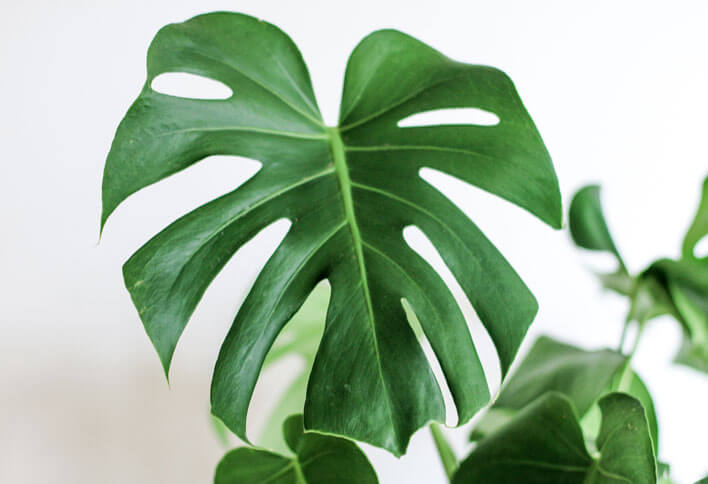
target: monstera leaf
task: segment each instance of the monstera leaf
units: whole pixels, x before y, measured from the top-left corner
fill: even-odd
[[[595,186],[583,187],[575,196],[570,207],[571,233],[576,244],[584,248],[609,252],[617,257],[620,267],[616,273],[600,275],[604,285],[630,297],[631,303],[629,318],[643,323],[654,317],[668,314],[682,324],[685,336],[676,361],[708,373],[708,257],[695,255],[695,248],[708,232],[708,177],[703,184],[703,192],[696,215],[683,240],[681,259],[659,259],[635,277],[631,277],[627,272],[607,228],[599,202],[599,188]]]
[[[603,396],[618,388],[628,362],[628,358],[610,349],[589,351],[543,336],[536,341],[526,357],[520,363],[515,371],[507,380],[494,403],[478,421],[469,438],[474,441],[483,439],[514,418],[517,413],[548,392],[561,393],[571,402],[582,424],[586,440],[592,441],[597,433],[600,422],[600,412],[596,402]],[[656,451],[658,447],[658,426],[652,399],[641,378],[628,368],[627,386],[621,390],[638,399],[644,407],[648,422],[648,428]]]
[[[378,482],[375,472],[365,455],[353,442],[337,437],[304,432],[302,415],[293,415],[282,424],[284,437],[294,456],[290,457],[259,449],[247,447],[234,449],[225,455],[217,467],[214,480],[215,484],[260,484],[267,483],[290,484],[374,484]]]
[[[413,431],[432,420],[445,420],[443,397],[421,348],[407,321],[401,302],[405,298],[417,316],[443,370],[462,424],[489,400],[489,392],[478,357],[459,306],[437,273],[405,243],[402,232],[409,225],[418,226],[431,240],[475,308],[497,348],[503,372],[507,370],[537,310],[537,302],[512,268],[464,213],[418,175],[423,166],[442,171],[521,206],[554,227],[560,227],[561,213],[557,180],[547,152],[509,77],[494,68],[457,63],[405,34],[390,30],[374,32],[355,48],[346,69],[339,127],[326,127],[322,122],[305,65],[295,45],[283,32],[266,22],[240,14],[212,13],[161,29],[149,47],[147,82],[118,129],[106,163],[103,188],[103,223],[127,196],[211,155],[236,155],[261,161],[261,170],[242,186],[178,219],[142,247],[124,266],[125,283],[167,372],[179,337],[207,286],[235,252],[264,227],[283,217],[292,221],[289,231],[261,272],[242,305],[220,351],[212,382],[212,411],[234,432],[245,439],[247,405],[271,344],[317,283],[326,278],[332,287],[325,328],[309,378],[304,415],[305,428],[356,438],[401,455]],[[159,74],[182,71],[218,80],[231,88],[234,94],[226,100],[184,99],[156,92],[150,86]],[[496,125],[450,125],[400,127],[398,122],[420,112],[471,107],[494,113],[500,119]]]
[[[657,482],[656,462],[643,408],[639,401],[624,393],[612,393],[602,398],[599,403],[602,414],[601,428],[595,440],[597,453],[588,451],[572,404],[568,398],[559,393],[550,392],[536,400],[517,414],[515,418],[478,444],[462,463],[453,480],[453,484],[479,483],[530,484],[605,484],[625,482],[636,484],[653,484]]]

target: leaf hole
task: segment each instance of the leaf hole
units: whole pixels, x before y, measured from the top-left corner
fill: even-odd
[[[222,82],[203,76],[181,72],[167,72],[159,75],[151,81],[151,87],[154,91],[171,96],[191,99],[214,100],[225,100],[231,98],[233,94],[232,89]]]
[[[694,247],[693,253],[696,258],[703,258],[708,257],[708,236],[704,236],[704,237],[700,239]]]
[[[405,240],[411,248],[419,255],[436,271],[450,291],[463,314],[477,351],[490,391],[493,395],[501,383],[501,370],[496,349],[489,335],[461,287],[433,244],[419,228],[414,226],[409,226],[404,229],[403,234]]]
[[[397,126],[402,128],[411,127],[438,126],[447,125],[463,125],[494,126],[499,124],[500,119],[495,113],[477,108],[453,108],[449,109],[440,109],[421,112],[409,116],[398,121]]]

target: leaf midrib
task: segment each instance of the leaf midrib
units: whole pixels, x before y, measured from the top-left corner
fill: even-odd
[[[345,147],[338,127],[328,127],[327,132],[329,136],[335,173],[339,182],[344,208],[346,222],[350,228],[355,255],[359,270],[362,290],[366,304],[376,359],[377,367],[390,417],[393,423],[393,415],[389,393],[381,366],[381,358],[375,326],[375,321],[363,251],[363,239],[356,218],[352,193],[352,182],[350,178],[345,155]]]

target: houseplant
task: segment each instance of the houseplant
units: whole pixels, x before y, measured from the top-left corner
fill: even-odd
[[[284,409],[300,406],[295,415],[282,419],[285,456],[254,445],[229,452],[217,468],[215,482],[376,482],[375,472],[353,441],[363,441],[402,456],[413,432],[429,423],[449,478],[455,482],[479,482],[477,461],[489,463],[504,441],[540,419],[562,419],[577,442],[573,394],[565,388],[542,388],[535,399],[516,403],[519,413],[507,414],[497,426],[488,412],[474,435],[480,442],[460,468],[437,423],[446,420],[442,394],[418,341],[424,339],[433,347],[463,425],[490,401],[490,394],[479,358],[459,307],[436,272],[404,242],[402,229],[417,225],[433,243],[476,310],[496,348],[504,377],[538,309],[533,295],[495,247],[459,209],[418,175],[423,166],[443,171],[520,206],[554,228],[560,228],[562,216],[558,182],[549,156],[510,79],[498,69],[455,62],[415,39],[391,29],[372,33],[355,48],[347,64],[338,127],[324,126],[304,63],[294,43],[278,28],[246,15],[216,12],[164,27],[149,46],[147,82],[117,130],[104,170],[102,227],[119,204],[133,193],[215,154],[252,158],[263,164],[257,174],[243,185],[175,221],[136,252],[124,266],[125,283],[167,375],[177,342],[206,287],[239,248],[265,226],[285,217],[292,223],[287,235],[266,264],[243,303],[220,350],[212,382],[212,413],[245,442],[247,409],[262,366],[291,350],[306,356],[309,366],[290,389]],[[641,460],[623,460],[613,472],[647,483],[656,478],[655,448],[646,409],[627,359],[618,362],[622,369],[617,391],[600,400],[599,458],[586,449],[580,465],[590,477],[604,469],[609,449],[641,448]],[[233,94],[225,100],[185,99],[157,92],[151,84],[159,75],[180,71],[214,79],[228,86]],[[496,121],[483,125],[405,126],[416,114],[450,108],[473,108],[491,114]],[[328,300],[324,330],[296,331],[294,345],[280,339],[310,294]],[[516,450],[522,461],[534,460],[524,453],[545,448],[533,442]],[[633,424],[635,431],[617,443],[613,429]],[[505,468],[489,482],[510,482]],[[513,475],[531,483],[518,468]],[[551,482],[543,471],[538,482]]]

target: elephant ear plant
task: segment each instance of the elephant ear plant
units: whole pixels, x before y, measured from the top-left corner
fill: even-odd
[[[442,393],[420,343],[431,345],[463,425],[491,400],[486,378],[461,310],[439,275],[404,241],[403,229],[415,225],[428,237],[474,307],[495,346],[504,378],[538,309],[534,296],[496,248],[462,211],[419,175],[422,167],[441,171],[518,205],[554,228],[561,227],[562,213],[557,179],[549,156],[510,79],[498,69],[455,62],[413,38],[393,30],[374,31],[355,48],[346,67],[338,126],[328,127],[322,120],[304,61],[291,39],[272,24],[241,14],[217,12],[162,28],[149,46],[146,83],[117,129],[104,169],[102,228],[113,211],[130,195],[212,155],[234,155],[259,161],[262,167],[249,181],[173,222],[140,248],[124,265],[124,280],[148,335],[157,351],[167,376],[178,340],[207,287],[238,249],[267,226],[283,218],[291,221],[287,234],[263,268],[241,306],[219,352],[211,388],[212,413],[249,445],[229,452],[216,469],[216,483],[299,483],[376,482],[376,474],[353,440],[381,447],[398,456],[404,454],[412,434],[429,423],[448,475],[454,482],[480,482],[479,473],[504,444],[529,422],[541,422],[552,434],[567,439],[576,455],[572,465],[560,459],[559,466],[576,466],[592,477],[626,445],[651,451],[632,463],[633,474],[644,479],[654,458],[642,398],[615,392],[600,401],[596,445],[602,455],[599,459],[581,445],[572,396],[555,387],[513,417],[480,441],[476,452],[460,468],[437,423],[446,419]],[[269,364],[293,353],[306,361],[305,370],[289,385],[257,447],[246,436],[247,412],[258,377]],[[220,81],[232,90],[230,98],[217,100],[185,98],[157,92],[152,86],[158,75],[183,72]],[[433,111],[469,108],[487,112],[493,123],[410,125],[414,116]],[[607,362],[601,388],[625,360],[618,356]],[[487,482],[508,482],[509,471],[494,471]],[[516,442],[516,453],[546,451]],[[695,304],[687,294],[681,305]],[[518,482],[531,482],[518,473]]]

